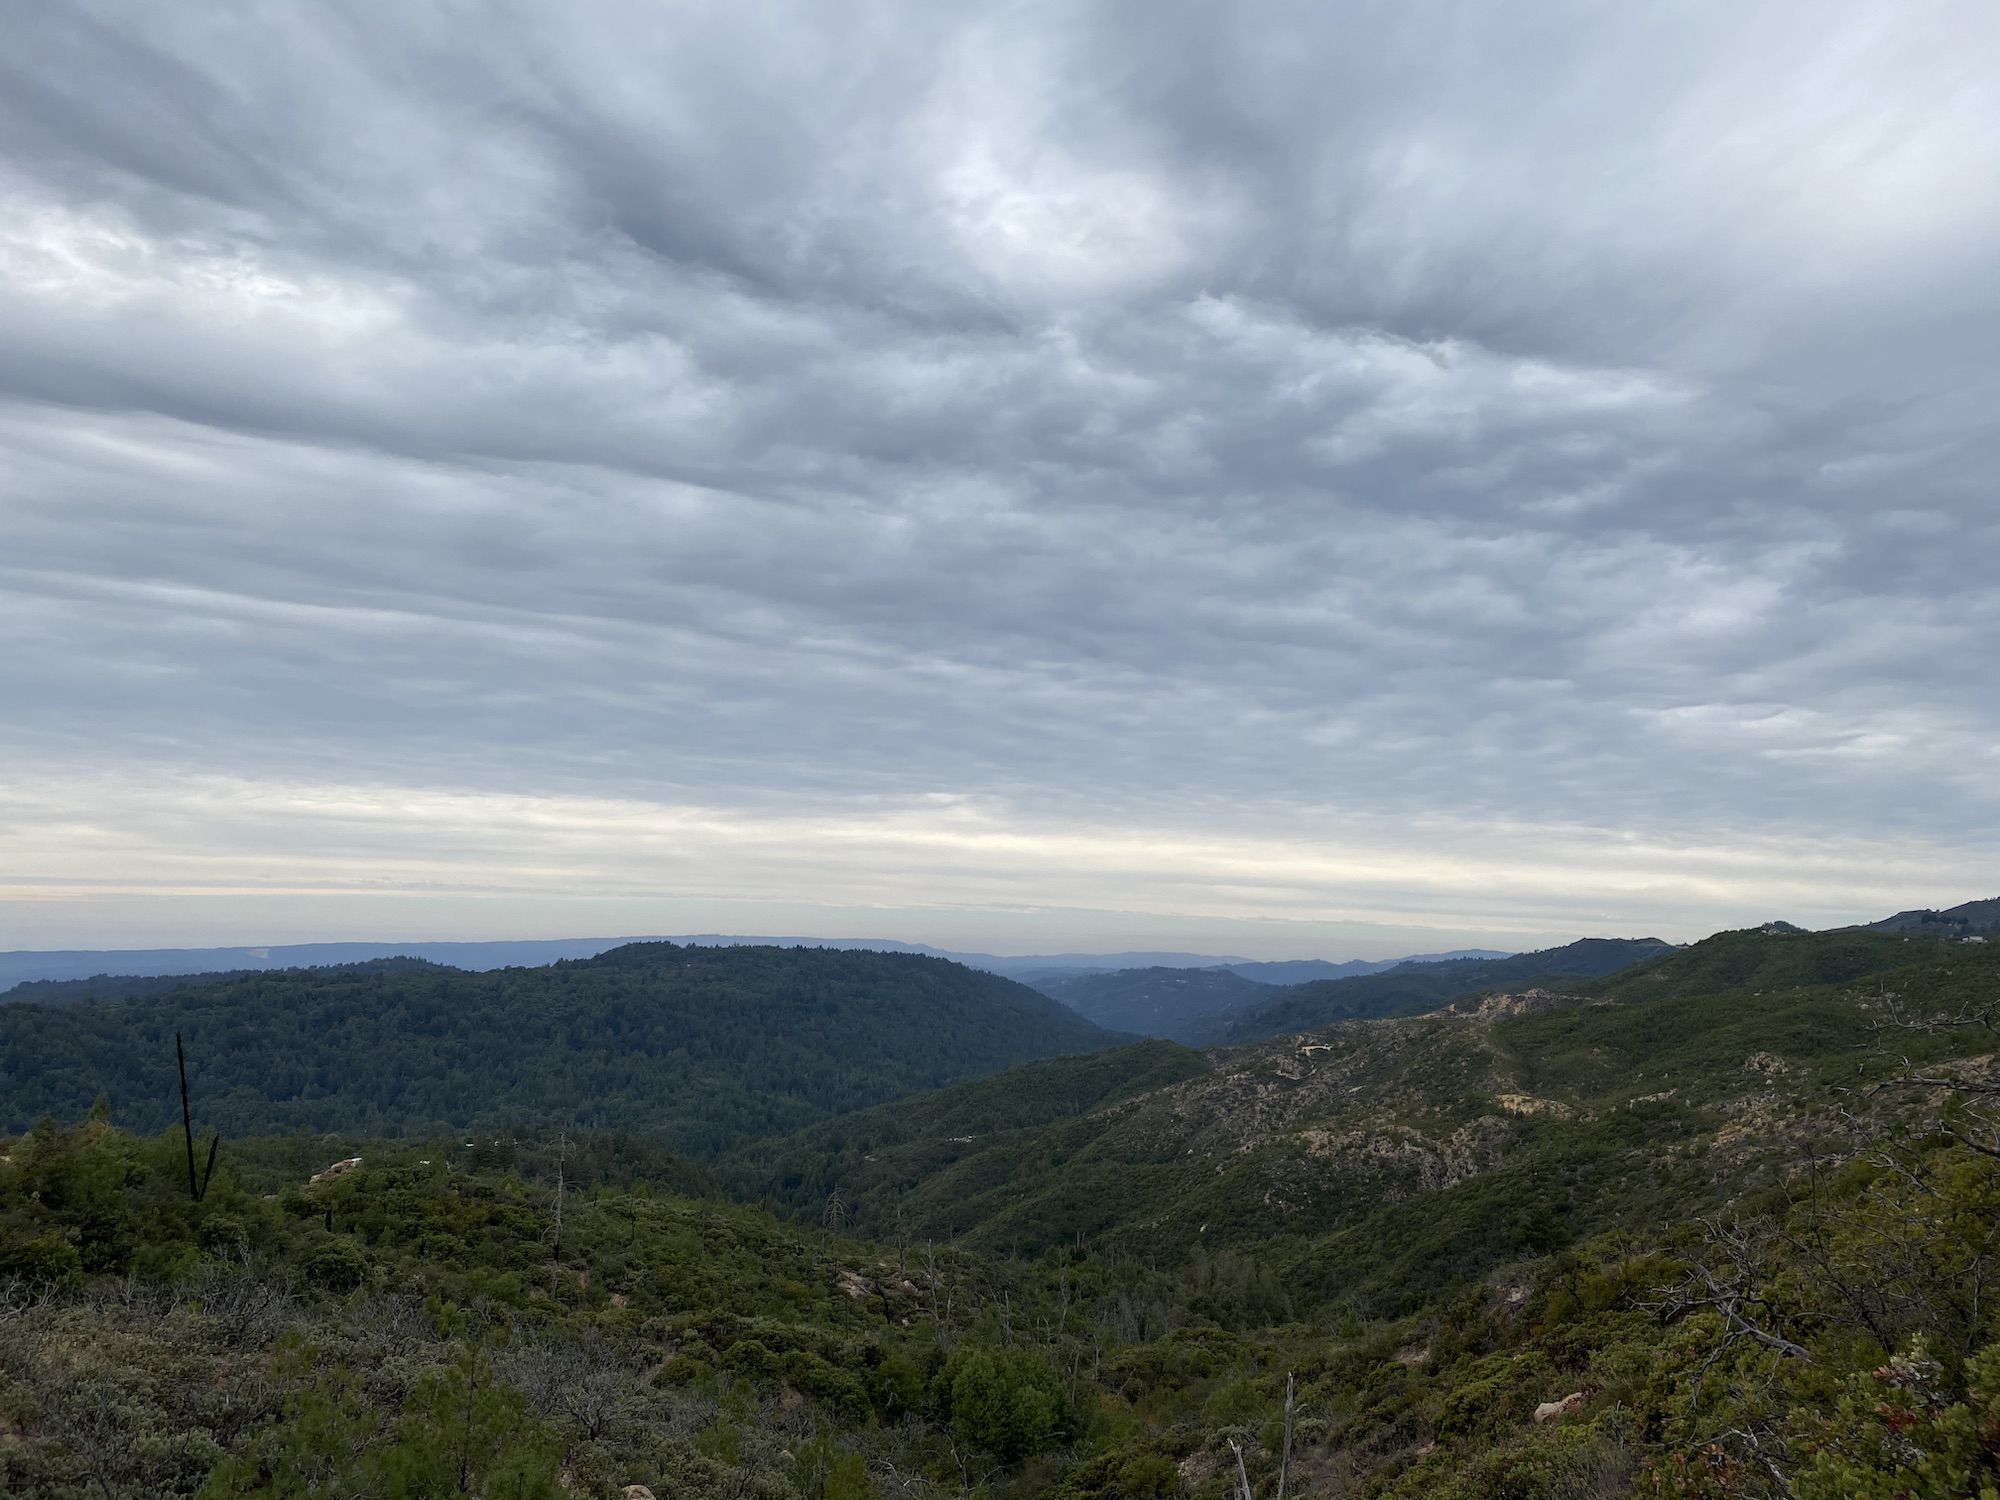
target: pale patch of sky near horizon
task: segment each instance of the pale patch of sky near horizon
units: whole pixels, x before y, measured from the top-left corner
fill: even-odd
[[[724,930],[891,937],[1000,951],[1138,946],[1335,957],[1623,932],[1686,938],[1775,916],[1823,926],[2000,892],[2000,503],[2000,95],[2000,13],[1985,4],[1393,5],[1020,5],[1000,24],[923,8],[494,3],[325,9],[74,3],[22,11],[0,70],[0,948]]]
[[[206,942],[490,936],[499,921],[512,936],[680,931],[694,926],[787,935],[920,937],[946,948],[1217,945],[1262,958],[1333,946],[1380,958],[1440,937],[1524,949],[1580,934],[1700,936],[1761,903],[1824,926],[1867,916],[1914,891],[1949,891],[1979,872],[1934,847],[1860,848],[1834,840],[1770,840],[1721,846],[1607,837],[1597,830],[1384,818],[1298,824],[1285,836],[1020,820],[957,798],[933,797],[840,812],[729,809],[599,798],[190,778],[170,791],[151,778],[31,786],[0,794],[0,918],[40,926],[44,946],[90,937],[74,916],[109,909],[134,922],[126,946],[177,942],[187,920],[207,921]],[[1111,911],[1093,904],[1109,889],[1126,905]],[[46,809],[83,804],[93,813],[50,816]]]

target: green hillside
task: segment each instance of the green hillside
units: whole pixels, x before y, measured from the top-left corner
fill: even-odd
[[[1640,1001],[1666,995],[1714,994],[1730,990],[1762,991],[1803,986],[1844,983],[1958,951],[1937,937],[1854,929],[1815,933],[1792,929],[1749,929],[1722,933],[1591,981],[1563,985],[1576,994]]]
[[[469,973],[411,960],[249,974],[106,1003],[0,1006],[0,1127],[20,1128],[43,1114],[74,1118],[105,1094],[120,1119],[153,1130],[178,1117],[173,1034],[184,1033],[202,1116],[230,1136],[292,1130],[414,1134],[526,1124],[643,1132],[680,1151],[703,1155],[747,1135],[794,1129],[820,1117],[1052,1055],[1097,1049],[1118,1041],[1052,1000],[1011,981],[945,961],[905,954],[801,948],[691,947],[649,942],[547,967]]]
[[[1119,1049],[1028,1064],[982,1080],[900,1099],[893,1103],[827,1120],[797,1135],[748,1143],[727,1155],[719,1167],[744,1195],[782,1204],[807,1215],[820,1215],[836,1194],[850,1188],[865,1195],[851,1205],[841,1198],[842,1212],[861,1215],[878,1229],[896,1222],[899,1194],[924,1184],[948,1194],[956,1186],[937,1187],[941,1176],[957,1159],[990,1151],[997,1140],[1033,1140],[1043,1128],[1087,1119],[1106,1106],[1200,1076],[1211,1066],[1202,1054],[1159,1039]]]

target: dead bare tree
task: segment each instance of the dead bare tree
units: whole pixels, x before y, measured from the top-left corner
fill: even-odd
[[[263,1271],[246,1249],[241,1261],[207,1259],[175,1287],[184,1308],[206,1318],[227,1343],[241,1347],[266,1347],[287,1322],[292,1308],[293,1296],[288,1284]]]
[[[23,1316],[46,1297],[46,1289],[36,1287],[20,1276],[11,1275],[0,1279],[0,1324]]]
[[[932,1320],[938,1331],[941,1342],[949,1346],[957,1291],[955,1280],[947,1274],[945,1261],[940,1258],[932,1241],[926,1240],[923,1254],[925,1287],[927,1292]]]
[[[1724,1334],[1696,1374],[1693,1388],[1697,1397],[1707,1374],[1735,1348],[1746,1342],[1811,1364],[1811,1355],[1803,1346],[1775,1331],[1781,1314],[1757,1288],[1758,1250],[1755,1231],[1738,1221],[1716,1218],[1702,1220],[1707,1254],[1690,1257],[1687,1272],[1679,1283],[1658,1289],[1646,1305],[1666,1323],[1703,1311],[1712,1311],[1722,1319]]]
[[[1284,1409],[1283,1443],[1276,1496],[1276,1500],[1285,1500],[1288,1480],[1292,1446],[1295,1406],[1295,1393],[1294,1374],[1288,1371]]]
[[[1957,1113],[1942,1107],[1938,1109],[1932,1127],[1970,1151],[2000,1161],[2000,1080],[1974,1077],[1936,1070],[1920,1071],[1905,1058],[1901,1072],[1874,1085],[1868,1092],[1870,1098],[1893,1090],[1922,1089],[1946,1094],[1948,1102],[1958,1102],[1962,1107]]]
[[[540,1416],[556,1420],[582,1441],[595,1442],[608,1431],[643,1394],[638,1375],[621,1349],[600,1331],[592,1328],[579,1337],[550,1336],[519,1328],[496,1360],[502,1378],[518,1390]]]
[[[1241,1443],[1232,1438],[1228,1441],[1236,1461],[1240,1500],[1253,1500],[1253,1494],[1248,1476]]]
[[[549,1266],[550,1294],[552,1298],[556,1295],[559,1275],[561,1255],[561,1240],[566,1199],[566,1165],[568,1146],[566,1131],[559,1132],[551,1231],[551,1252]]]
[[[1900,1069],[1866,1091],[1869,1097],[1900,1089],[1931,1089],[1960,1099],[1987,1103],[1978,1120],[1989,1139],[1974,1140],[1947,1129],[1960,1143],[1981,1154],[2000,1159],[2000,1125],[1989,1111],[2000,1102],[2000,1080],[1935,1069],[1922,1072],[1906,1054],[1900,1060]],[[1896,1032],[1934,1037],[1967,1030],[2000,1032],[2000,999],[1967,1003],[1956,1010],[1919,1016],[1908,1012],[1899,996],[1884,994],[1875,1001],[1883,1013],[1869,1028],[1880,1036]]]
[[[1955,1012],[1943,1012],[1925,1017],[1912,1016],[1904,1007],[1901,996],[1882,991],[1874,1000],[1883,1012],[1882,1018],[1872,1023],[1870,1029],[1878,1033],[1897,1031],[1936,1034],[1952,1030],[1977,1029],[2000,1032],[2000,1001],[1963,1005]]]
[[[184,1129],[188,1186],[191,1201],[199,1202],[204,1199],[214,1168],[220,1141],[219,1133],[212,1137],[208,1148],[206,1168],[198,1180],[196,1174],[194,1141],[191,1124],[191,1112],[185,1055],[181,1034],[177,1031],[175,1038]]]

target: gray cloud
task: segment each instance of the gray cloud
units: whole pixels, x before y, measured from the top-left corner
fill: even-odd
[[[307,788],[432,809],[436,790],[548,802],[548,827],[583,827],[577,799],[713,812],[712,871],[657,882],[681,897],[751,891],[757,828],[868,827],[950,798],[1044,855],[953,862],[937,901],[1253,918],[1263,909],[1214,841],[1261,840],[1273,863],[1402,827],[1440,876],[1299,875],[1296,900],[1447,925],[1474,910],[1537,932],[1730,917],[1755,888],[1690,876],[1665,847],[1796,851],[1789,898],[1834,915],[1882,893],[1851,867],[1935,873],[1911,900],[1963,897],[2000,825],[1995,374],[2000,337],[2000,24],[1988,6],[1702,5],[1646,13],[1549,2],[1523,6],[1031,6],[968,22],[932,7],[354,6],[335,12],[69,4],[26,11],[0,64],[0,673],[0,748],[26,796],[0,831],[2,937],[31,945],[52,893],[104,903],[144,847],[203,852],[147,889],[215,891],[250,878],[260,841],[190,789],[207,776],[284,787],[295,847],[337,840]],[[510,891],[559,890],[530,819],[446,869],[420,820],[376,851],[382,867],[469,889],[513,858]],[[1493,909],[1486,832],[1500,826],[1523,850],[1649,848],[1655,863],[1609,909],[1569,853]],[[861,836],[802,832],[795,887],[890,877],[908,845],[870,835],[865,874],[827,851]],[[1078,825],[1180,851],[1180,870],[1099,869],[1050,831]]]

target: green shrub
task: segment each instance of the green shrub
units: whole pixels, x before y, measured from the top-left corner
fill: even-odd
[[[50,1231],[11,1246],[0,1244],[0,1278],[15,1277],[36,1289],[65,1290],[73,1288],[81,1282],[83,1271],[82,1258],[76,1246],[58,1233]]]
[[[1067,1404],[1061,1380],[1045,1359],[1026,1350],[963,1347],[952,1356],[940,1378],[951,1425],[960,1438],[1009,1464],[1051,1447],[1068,1424]]]
[[[366,1254],[352,1242],[344,1239],[326,1238],[318,1243],[305,1255],[301,1269],[308,1284],[336,1293],[344,1293],[359,1288],[368,1277],[369,1263]]]

